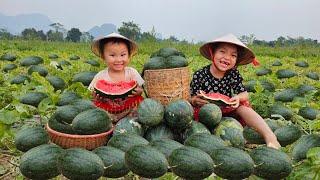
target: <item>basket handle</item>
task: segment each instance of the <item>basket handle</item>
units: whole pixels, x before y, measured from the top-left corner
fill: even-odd
[[[146,98],[149,98],[149,96],[147,92],[145,87],[144,86],[143,84],[142,86],[143,91],[145,94]]]

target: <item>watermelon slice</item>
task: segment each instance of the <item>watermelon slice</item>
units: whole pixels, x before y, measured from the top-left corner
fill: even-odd
[[[236,105],[236,102],[234,102],[230,101],[230,97],[227,96],[219,93],[205,93],[204,91],[200,90],[200,94],[202,97],[204,99],[219,106],[226,107],[224,106],[229,106]]]
[[[125,82],[123,81],[115,83],[106,81],[107,80],[98,80],[94,87],[94,92],[96,97],[103,98],[113,99],[124,98],[128,97],[128,95],[132,94],[132,92],[137,86],[138,85],[136,81],[133,81],[135,80]]]

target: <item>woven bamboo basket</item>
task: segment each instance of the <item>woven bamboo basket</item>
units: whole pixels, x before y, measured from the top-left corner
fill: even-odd
[[[109,131],[98,134],[88,135],[77,135],[69,134],[58,132],[50,128],[47,123],[46,128],[48,133],[51,141],[56,144],[62,147],[63,148],[70,148],[77,147],[84,148],[88,150],[92,150],[100,146],[103,146],[107,142],[111,135],[113,131],[113,128]]]
[[[179,68],[167,69],[151,70],[147,70],[144,72],[145,88],[147,92],[148,97],[159,100],[163,105],[166,105],[170,102],[177,99],[183,99],[188,100],[190,97],[189,89],[190,79],[190,72],[188,67],[183,67]]]

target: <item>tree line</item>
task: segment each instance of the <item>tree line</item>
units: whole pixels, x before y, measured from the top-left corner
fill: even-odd
[[[27,28],[22,31],[20,35],[13,35],[4,29],[0,29],[0,39],[17,39],[32,40],[55,41],[60,41],[83,42],[91,42],[94,37],[87,32],[82,32],[77,28],[72,28],[69,30],[65,29],[62,24],[58,23],[49,24],[52,29],[45,33],[42,29],[37,31],[35,28]],[[116,30],[121,34],[127,37],[136,41],[160,41],[167,40],[172,42],[191,43],[186,40],[180,40],[174,36],[170,36],[169,38],[165,39],[159,36],[154,27],[153,27],[151,31],[143,32],[138,24],[137,24],[132,21],[127,22],[122,22],[122,25]],[[271,41],[258,40],[253,33],[248,35],[243,35],[239,37],[242,41],[249,45],[254,45],[274,47],[289,46],[297,45],[312,46],[319,46],[318,41],[310,38],[306,38],[302,37],[294,38],[288,36],[286,37],[281,36],[276,39]],[[203,43],[202,41],[198,43]]]
[[[22,31],[20,35],[14,35],[10,33],[5,29],[4,28],[0,29],[0,39],[10,39],[8,40],[14,39],[33,40],[54,41],[58,41],[85,42],[92,41],[93,37],[87,32],[81,32],[80,29],[76,28],[71,28],[70,30],[66,30],[61,23],[54,23],[49,25],[52,29],[46,32],[42,30],[37,30],[34,28],[27,28]]]

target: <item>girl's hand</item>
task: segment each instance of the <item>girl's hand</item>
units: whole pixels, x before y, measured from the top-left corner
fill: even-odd
[[[142,87],[138,86],[132,91],[132,95],[131,93],[128,97],[133,97],[134,96],[141,95],[143,91]]]
[[[233,108],[238,108],[239,106],[240,101],[240,97],[236,95],[237,96],[233,96],[232,98],[230,98],[231,103],[232,102],[234,103],[230,106]]]
[[[267,147],[270,147],[275,149],[279,149],[281,146],[279,142],[278,143],[277,139],[273,139],[275,140],[268,140],[266,141]]]
[[[199,95],[196,95],[192,97],[191,96],[190,103],[194,106],[202,106],[208,103],[208,101],[201,98],[202,96],[198,94]]]

